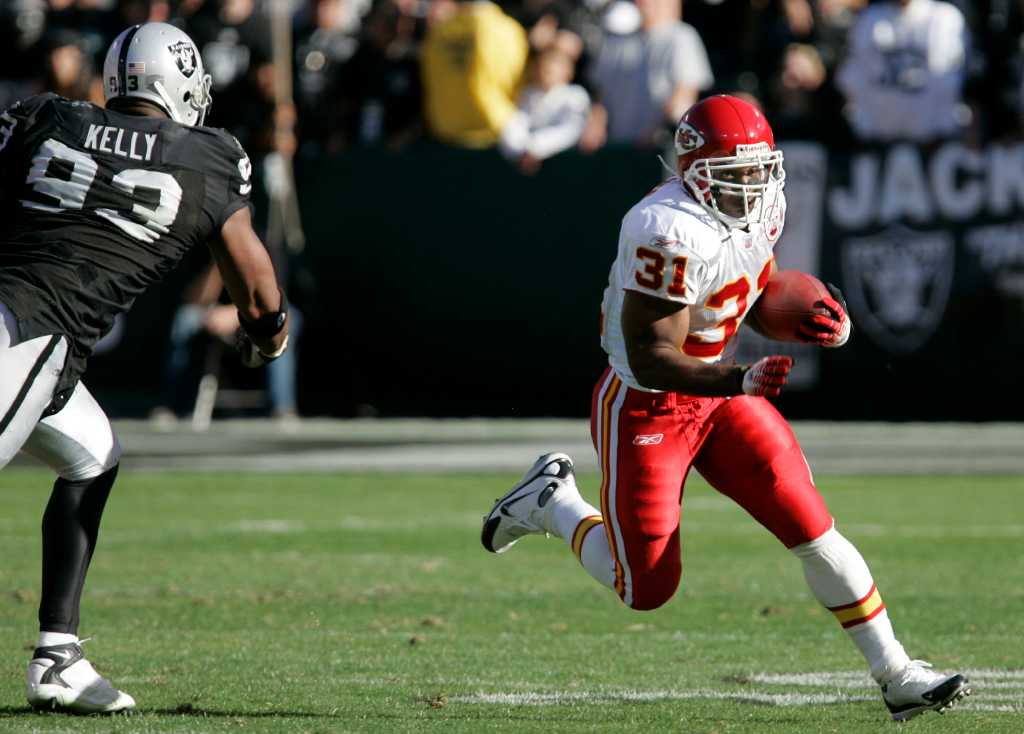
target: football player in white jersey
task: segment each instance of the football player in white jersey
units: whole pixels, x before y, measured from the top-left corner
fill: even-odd
[[[519,484],[497,501],[483,522],[482,541],[487,550],[501,554],[526,534],[549,533],[564,539],[587,571],[634,610],[653,610],[672,598],[680,579],[680,501],[687,472],[693,467],[717,490],[734,500],[775,536],[800,560],[811,591],[835,616],[865,658],[894,720],[906,720],[926,710],[943,710],[970,692],[966,677],[934,673],[926,663],[910,659],[897,639],[864,558],[836,529],[790,426],[765,397],[778,395],[792,364],[790,357],[769,356],[752,365],[735,364],[732,339],[774,269],[773,248],[785,223],[784,170],[769,124],[756,107],[736,97],[720,95],[698,102],[681,118],[675,139],[679,173],[645,196],[623,219],[618,249],[604,297],[602,342],[610,364],[594,389],[591,432],[602,470],[600,511],[587,503],[576,488],[571,459],[561,452],[541,456]],[[837,289],[835,297],[818,302],[831,316],[810,316],[800,330],[804,340],[825,347],[840,347],[849,339],[850,324]]]

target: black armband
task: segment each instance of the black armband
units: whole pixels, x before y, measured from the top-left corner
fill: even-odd
[[[279,288],[280,298],[280,305],[278,310],[265,315],[254,321],[248,321],[239,310],[239,320],[248,336],[260,339],[269,339],[281,332],[287,320],[288,308],[287,299],[283,290]]]

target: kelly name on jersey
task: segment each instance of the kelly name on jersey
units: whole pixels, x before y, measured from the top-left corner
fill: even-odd
[[[227,132],[211,128],[185,126],[166,118],[130,115],[46,93],[29,98],[0,114],[0,186],[5,216],[0,219],[0,290],[4,304],[16,315],[22,338],[56,334],[67,335],[71,346],[60,389],[69,389],[83,371],[94,344],[108,331],[116,314],[130,308],[136,296],[171,269],[190,248],[216,235],[230,216],[249,204],[251,165],[242,147]]]

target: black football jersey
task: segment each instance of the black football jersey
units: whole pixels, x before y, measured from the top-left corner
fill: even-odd
[[[217,234],[228,217],[249,203],[251,162],[236,140],[223,130],[184,126],[168,119],[124,114],[45,93],[20,103],[0,115],[0,299],[16,315],[22,340],[61,333],[70,341],[68,362],[56,393],[66,395],[82,373],[95,344],[111,328],[115,315],[129,309],[137,296],[176,265],[188,249]]]

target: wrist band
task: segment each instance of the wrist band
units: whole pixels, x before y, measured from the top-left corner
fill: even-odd
[[[248,321],[239,310],[239,320],[249,336],[261,339],[269,339],[278,334],[284,327],[287,320],[288,310],[287,299],[283,291],[279,287],[280,299],[280,305],[277,311],[267,314],[254,321]]]

